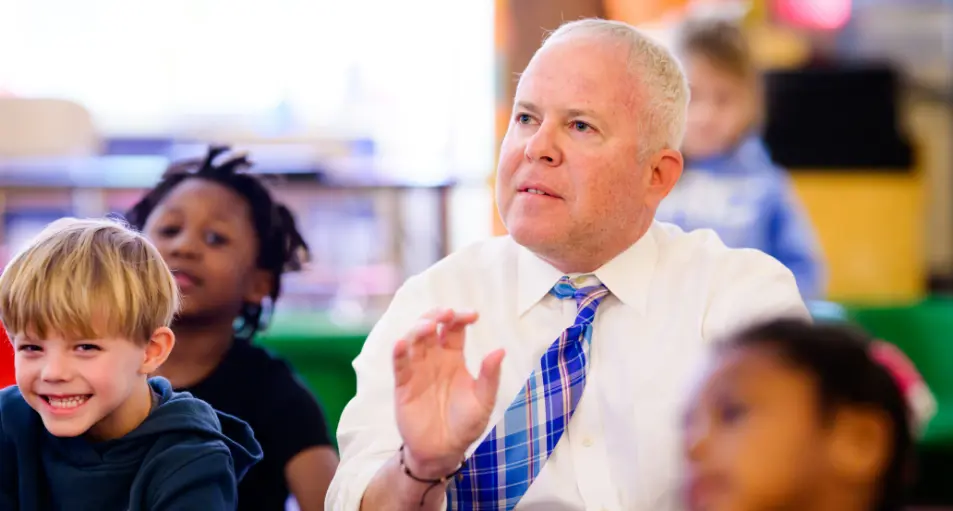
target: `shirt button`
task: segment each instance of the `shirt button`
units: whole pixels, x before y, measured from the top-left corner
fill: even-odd
[[[583,438],[582,445],[587,448],[592,446],[593,442],[591,438],[589,437]]]

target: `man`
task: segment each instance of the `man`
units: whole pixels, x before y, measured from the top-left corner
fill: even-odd
[[[519,80],[511,125],[501,146],[496,195],[509,236],[489,240],[454,254],[403,284],[354,363],[359,391],[342,416],[338,432],[343,461],[328,493],[328,510],[470,509],[567,510],[597,509],[658,511],[675,507],[679,454],[680,398],[709,342],[746,322],[772,315],[807,316],[791,273],[770,257],[752,250],[729,250],[709,231],[686,234],[673,226],[653,222],[655,210],[682,173],[681,143],[689,94],[683,71],[669,52],[626,24],[601,20],[582,20],[563,25],[546,40]]]

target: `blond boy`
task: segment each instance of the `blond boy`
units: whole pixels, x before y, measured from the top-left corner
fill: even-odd
[[[0,391],[0,509],[25,511],[54,509],[85,510],[228,510],[236,508],[236,482],[261,456],[260,448],[247,424],[218,412],[188,394],[173,392],[167,380],[149,377],[167,358],[176,341],[169,326],[180,304],[175,280],[156,249],[141,235],[111,220],[81,220],[69,218],[51,223],[31,244],[13,258],[0,276],[0,315],[15,349],[16,386]]]

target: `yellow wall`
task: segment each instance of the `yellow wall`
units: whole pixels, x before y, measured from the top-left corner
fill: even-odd
[[[826,259],[829,277],[828,296],[830,300],[846,302],[890,302],[916,300],[925,294],[926,267],[924,254],[925,218],[923,179],[917,174],[889,174],[868,172],[824,173],[809,173],[799,172],[792,175],[795,188],[815,227]]]

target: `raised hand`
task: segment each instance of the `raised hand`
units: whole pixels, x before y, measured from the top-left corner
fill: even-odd
[[[396,343],[393,353],[396,389],[395,399],[397,422],[405,447],[406,463],[418,477],[437,478],[447,475],[458,467],[467,449],[485,430],[495,403],[501,364],[504,354],[502,349],[492,352],[483,360],[479,376],[475,380],[466,368],[464,356],[465,329],[477,320],[476,312],[461,312],[448,309],[438,309],[427,313],[407,335]]]

